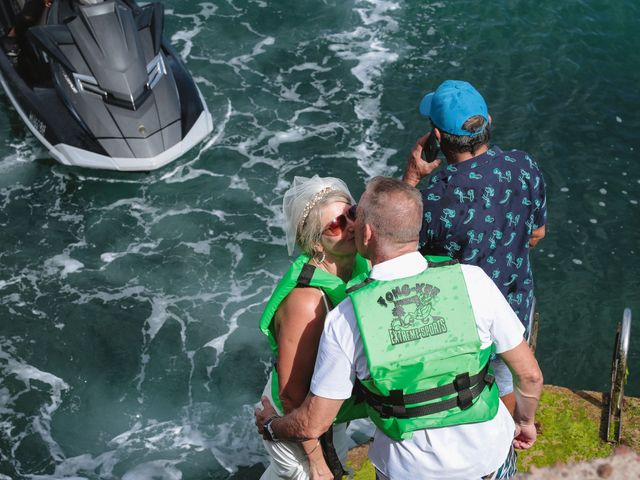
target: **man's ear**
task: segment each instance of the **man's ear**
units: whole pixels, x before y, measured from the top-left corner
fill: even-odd
[[[492,123],[492,118],[490,114],[488,114],[488,124],[490,128]]]
[[[363,227],[363,244],[367,247],[368,247],[370,243],[373,236],[373,230],[370,224],[365,224]]]

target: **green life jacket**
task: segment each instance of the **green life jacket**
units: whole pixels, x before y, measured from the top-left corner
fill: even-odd
[[[278,356],[278,348],[275,330],[274,316],[279,306],[295,287],[313,287],[321,289],[327,296],[331,306],[335,306],[346,298],[347,283],[338,277],[308,263],[310,259],[309,255],[301,254],[293,263],[278,284],[267,304],[259,321],[260,330],[266,335],[276,360]],[[370,269],[369,262],[357,254],[352,276],[356,278],[366,277]],[[272,379],[272,396],[275,405],[280,411],[284,411],[279,398],[279,384],[277,374],[277,368],[274,368]],[[340,420],[344,422],[346,418],[361,418],[366,416],[363,406],[360,412],[355,417],[339,415]]]
[[[412,437],[412,431],[486,421],[495,417],[499,406],[498,388],[491,388],[494,380],[489,367],[489,358],[493,347],[482,349],[473,312],[461,267],[454,261],[429,264],[429,268],[415,276],[389,281],[369,280],[349,290],[369,367],[370,377],[360,381],[360,394],[366,401],[368,415],[380,430],[396,441]]]

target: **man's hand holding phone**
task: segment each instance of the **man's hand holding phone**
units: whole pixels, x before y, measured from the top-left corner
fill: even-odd
[[[436,158],[440,147],[433,130],[422,137],[418,139],[411,151],[403,177],[403,182],[416,187],[423,177],[429,175],[441,165],[441,160]]]

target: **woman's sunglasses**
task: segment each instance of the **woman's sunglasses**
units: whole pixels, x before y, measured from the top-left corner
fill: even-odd
[[[355,221],[356,215],[356,205],[352,205],[347,211],[347,212],[338,216],[331,221],[323,230],[323,234],[329,236],[337,236],[341,235],[347,226],[347,220]]]

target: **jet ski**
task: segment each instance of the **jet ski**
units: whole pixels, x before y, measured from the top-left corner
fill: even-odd
[[[123,171],[150,171],[165,165],[182,155],[206,137],[213,129],[212,119],[201,93],[179,57],[163,36],[164,9],[160,3],[153,2],[139,7],[134,0],[54,0],[38,24],[31,27],[21,40],[21,50],[16,63],[0,47],[0,81],[9,99],[29,129],[48,150],[51,156],[64,165]],[[7,34],[14,22],[15,16],[23,6],[24,0],[0,1],[0,26]]]

